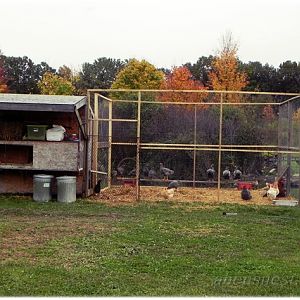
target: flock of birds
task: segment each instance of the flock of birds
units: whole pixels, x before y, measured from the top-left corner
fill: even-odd
[[[169,199],[173,197],[175,192],[179,186],[179,182],[177,180],[173,180],[169,181],[169,176],[174,175],[174,170],[165,167],[163,163],[159,163],[159,171],[163,177],[163,180],[169,182],[167,187],[164,193],[165,198]],[[234,170],[232,175],[228,165],[222,173],[223,180],[228,180],[232,179],[237,181],[242,179],[242,171],[236,166]],[[279,193],[278,182],[274,182],[273,184],[267,184],[268,192],[267,190],[266,196],[271,199],[275,199]],[[142,171],[143,175],[151,179],[154,179],[159,177],[157,173],[154,169],[147,166],[143,166]],[[214,181],[216,173],[213,163],[206,171],[208,181]],[[116,171],[115,169],[112,175],[115,176],[119,175],[121,176],[125,176],[125,167],[119,166]],[[252,197],[249,191],[244,188],[241,195],[243,200],[250,200]],[[101,180],[99,180],[96,185],[94,189],[95,193],[100,193]],[[136,170],[134,167],[131,171],[127,172],[127,176],[136,176]],[[277,169],[273,169],[268,173],[273,173]]]
[[[234,170],[231,175],[231,172],[229,168],[230,167],[226,167],[224,171],[222,172],[222,176],[224,180],[231,180],[229,179],[237,180],[241,180],[242,178],[242,171],[237,167],[236,166]],[[129,176],[136,176],[136,169],[134,168],[131,170],[127,172],[123,166],[118,166],[117,169],[113,171],[113,177],[120,176],[120,177]],[[144,177],[148,177],[150,179],[154,179],[159,178],[159,174],[155,171],[155,169],[146,165],[142,169],[142,173]],[[169,168],[165,167],[163,163],[159,163],[159,171],[162,176],[163,176],[163,180],[169,180],[170,176],[174,175],[174,170],[173,170]],[[207,170],[206,172],[208,181],[213,181],[215,178],[216,173],[213,163]]]
[[[114,177],[121,176],[119,177],[132,176],[136,176],[136,168],[134,168],[131,170],[130,170],[127,172],[125,167],[121,166],[118,166],[117,169],[112,171],[112,176]],[[146,165],[142,169],[142,174],[150,179],[154,179],[159,178],[159,174],[155,171],[155,169]],[[164,167],[164,163],[160,163],[159,171],[161,175],[162,175],[164,180],[168,180],[169,176],[173,175],[174,174],[174,170]]]
[[[206,174],[207,172],[207,177],[209,181],[213,181],[214,180],[216,171],[215,171],[213,163],[208,170],[207,168]],[[232,179],[237,180],[241,180],[242,178],[242,171],[237,167],[235,167],[235,168],[232,175]],[[231,178],[231,172],[229,169],[229,167],[226,167],[224,171],[222,172],[222,176],[224,180],[230,180]]]

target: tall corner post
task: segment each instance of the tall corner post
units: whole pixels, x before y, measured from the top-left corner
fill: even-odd
[[[195,103],[194,108],[194,143],[193,160],[193,186],[195,189],[196,172],[196,152],[197,134],[197,106]]]
[[[138,95],[137,112],[137,127],[136,152],[136,200],[139,201],[140,199],[140,142],[141,122],[141,91],[138,91]]]
[[[288,151],[292,150],[291,149],[292,143],[292,114],[291,101],[289,101],[288,104]],[[290,191],[291,181],[291,174],[292,176],[291,167],[291,155],[289,152],[287,155],[287,168],[286,181],[287,195],[290,195],[291,189]]]
[[[109,117],[108,132],[108,176],[108,188],[112,187],[111,186],[111,181],[112,175],[111,177],[112,171],[112,150],[112,112],[113,106],[112,108],[113,102],[111,101],[108,102],[109,108],[109,114],[108,119]]]
[[[218,202],[220,201],[220,197],[221,181],[221,171],[222,147],[222,137],[223,119],[223,93],[221,93],[220,98],[220,108],[219,127],[219,138],[218,157],[218,179],[217,196]]]
[[[98,143],[99,125],[98,127],[99,121],[99,107],[98,103],[99,99],[99,96],[96,92],[94,95],[94,110],[93,129],[93,133],[92,138],[93,136],[92,142],[93,140],[92,153],[92,170],[97,171],[98,171]],[[92,186],[95,186],[97,182],[98,178],[98,176],[97,172],[94,172],[92,178]]]
[[[89,189],[90,187],[90,174],[91,176],[90,169],[91,167],[89,158],[90,144],[90,98],[90,92],[88,89],[87,94],[87,103],[85,112],[86,114],[86,121],[85,128],[87,136],[87,140],[85,142],[85,188],[85,195],[88,196],[90,195]]]

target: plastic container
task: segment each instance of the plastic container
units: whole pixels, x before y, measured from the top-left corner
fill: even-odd
[[[239,181],[237,184],[238,189],[241,190],[245,187],[247,189],[252,189],[253,187],[253,183],[249,182],[247,182]]]
[[[45,140],[46,136],[46,130],[48,127],[48,125],[27,125],[27,139],[30,140]]]
[[[76,177],[74,176],[62,176],[56,178],[57,182],[57,200],[58,202],[67,203],[71,203],[76,201]]]
[[[37,202],[47,202],[52,199],[52,187],[53,175],[49,175],[39,174],[33,176],[33,200]]]

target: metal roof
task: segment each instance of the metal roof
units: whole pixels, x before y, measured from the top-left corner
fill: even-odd
[[[6,94],[0,93],[0,110],[11,110],[34,111],[42,111],[65,112],[74,112],[75,108],[80,108],[86,104],[86,96],[75,96],[53,95],[46,95],[24,94]]]

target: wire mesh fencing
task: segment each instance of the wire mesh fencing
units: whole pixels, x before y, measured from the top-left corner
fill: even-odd
[[[176,181],[179,187],[173,196],[183,199],[226,201],[233,197],[240,198],[240,189],[245,185],[250,188],[260,201],[266,185],[275,181],[282,180],[286,196],[299,197],[299,144],[300,96],[292,94],[249,93],[243,92],[210,91],[112,90],[92,90],[95,100],[93,106],[97,111],[92,118],[94,131],[92,135],[93,143],[97,143],[96,158],[94,156],[95,173],[101,175],[107,187],[118,186],[132,187],[131,196],[137,199],[169,199],[166,189],[172,181]]]

